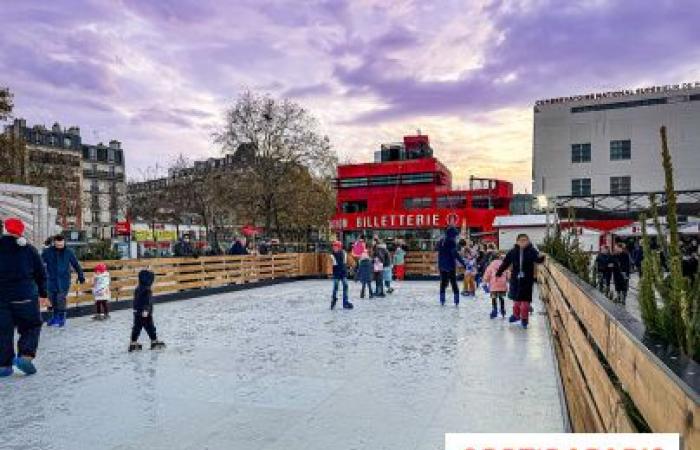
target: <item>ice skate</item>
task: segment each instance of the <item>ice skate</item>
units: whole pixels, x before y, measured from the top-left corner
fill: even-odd
[[[10,367],[0,367],[0,378],[3,377],[8,377],[12,375],[13,373],[13,369],[10,365]]]
[[[506,314],[506,313],[505,309],[501,308],[500,313],[502,318],[505,318]]]
[[[527,329],[528,327],[528,320],[524,319],[523,320],[522,318],[521,323],[522,328]]]
[[[355,306],[351,303],[349,302],[343,302],[343,306],[342,304],[343,309],[353,309],[354,307]]]
[[[164,342],[157,340],[151,342],[151,346],[150,349],[153,350],[162,349],[166,347],[166,345]]]
[[[514,315],[511,315],[509,318],[509,323],[514,323],[519,321],[520,319]]]
[[[332,310],[334,309],[337,302],[337,298],[333,298],[331,302],[330,309]]]
[[[56,315],[53,315],[47,322],[47,326],[51,327],[52,326],[58,326],[59,319],[58,318]]]
[[[498,312],[497,309],[494,308],[490,314],[490,318],[493,319],[494,319],[498,316]]]
[[[27,375],[31,375],[36,374],[37,370],[33,364],[31,359],[26,357],[16,357],[13,361],[14,365],[22,372]]]
[[[132,343],[129,345],[128,352],[138,351],[142,350],[142,344],[138,343]]]
[[[389,294],[392,294],[394,291],[394,289],[392,288],[388,288],[386,292]]]
[[[103,320],[103,316],[100,314],[96,314],[92,316],[92,320],[97,320],[95,321]]]

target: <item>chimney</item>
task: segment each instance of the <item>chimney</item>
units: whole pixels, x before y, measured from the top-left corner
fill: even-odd
[[[80,128],[76,126],[71,126],[68,130],[68,134],[70,134],[76,136],[80,136]]]
[[[52,127],[52,132],[56,133],[60,133],[61,131],[61,130],[60,126],[58,122],[55,122]]]
[[[121,148],[121,144],[120,141],[114,140],[110,140],[109,143],[109,147],[112,149],[119,149]]]

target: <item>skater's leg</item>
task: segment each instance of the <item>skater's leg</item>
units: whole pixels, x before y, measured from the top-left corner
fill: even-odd
[[[452,288],[454,298],[454,302],[455,304],[459,304],[459,290],[456,277],[456,271],[452,270],[454,271],[448,272],[449,280],[449,282]]]
[[[497,309],[497,296],[496,294],[492,294],[491,296],[492,304],[492,310],[496,311]]]
[[[108,300],[104,300],[103,303],[103,313],[105,316],[109,316],[109,302]]]
[[[445,272],[443,270],[440,274],[441,277],[440,282],[440,292],[439,290],[441,304],[445,304],[446,290],[447,286],[449,282],[449,272]]]
[[[60,326],[64,326],[66,318],[67,302],[67,291],[57,291],[54,297],[56,299],[53,301],[54,315],[57,320],[57,324]]]
[[[509,319],[510,322],[515,322],[520,320],[521,318],[521,302],[516,300],[514,300],[513,305],[513,313]]]
[[[134,317],[131,335],[131,342],[137,342],[139,338],[141,331],[143,327],[142,318],[141,312],[137,311],[133,311]]]
[[[149,313],[149,315],[143,319],[142,323],[151,341],[157,341],[157,337],[156,328],[154,324],[152,313]]]
[[[10,307],[9,302],[3,299],[0,299],[0,368],[11,368],[13,359],[15,355],[14,350],[14,329],[15,325]]]
[[[530,302],[524,301],[521,302],[520,312],[520,316],[521,320],[523,320],[527,322],[529,318]]]
[[[505,302],[504,295],[501,293],[498,294],[500,305],[500,310],[502,315],[505,316]]]
[[[341,281],[342,283],[342,287],[343,303],[347,303],[348,301],[348,284],[346,279],[344,277]]]
[[[361,290],[360,297],[360,298],[364,298],[365,296],[366,283],[363,280],[362,282]],[[371,292],[371,286],[370,288],[370,294]]]
[[[42,322],[40,313],[40,309],[38,299],[32,299],[11,303],[14,317],[14,321],[17,327],[19,338],[17,344],[19,357],[25,357],[34,358],[38,347]]]

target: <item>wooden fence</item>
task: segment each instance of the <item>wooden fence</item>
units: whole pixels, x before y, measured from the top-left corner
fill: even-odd
[[[556,262],[547,261],[539,272],[541,295],[546,304],[553,333],[553,339],[574,432],[634,432],[638,431],[626,405],[630,399],[653,432],[676,432],[682,434],[685,449],[700,449],[700,411],[699,396],[672,372],[603,306],[604,297]],[[629,400],[624,397],[623,391],[629,395]]]
[[[124,300],[131,299],[137,283],[138,273],[141,269],[150,269],[157,275],[153,289],[154,295],[192,289],[198,289],[302,276],[318,275],[322,269],[322,255],[311,253],[286,253],[272,255],[230,256],[218,256],[194,258],[166,258],[106,261],[111,277],[111,292],[113,300]],[[83,266],[87,282],[81,286],[74,281],[68,300],[70,306],[93,301],[91,290],[93,282],[93,269],[97,262],[84,262]]]

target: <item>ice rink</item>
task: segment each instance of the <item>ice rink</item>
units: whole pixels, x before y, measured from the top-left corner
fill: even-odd
[[[477,299],[463,298],[460,306],[439,307],[436,282],[405,282],[387,299],[359,300],[359,285],[349,282],[355,311],[329,310],[331,281],[302,281],[156,305],[154,317],[160,337],[169,345],[166,350],[127,354],[131,311],[113,312],[111,321],[95,322],[88,317],[70,320],[65,329],[43,328],[37,376],[0,379],[0,429],[1,449],[225,449],[260,450],[443,449],[445,432],[564,432],[565,424],[553,353],[541,305],[537,301],[528,331],[489,316],[490,302],[482,291]]]

